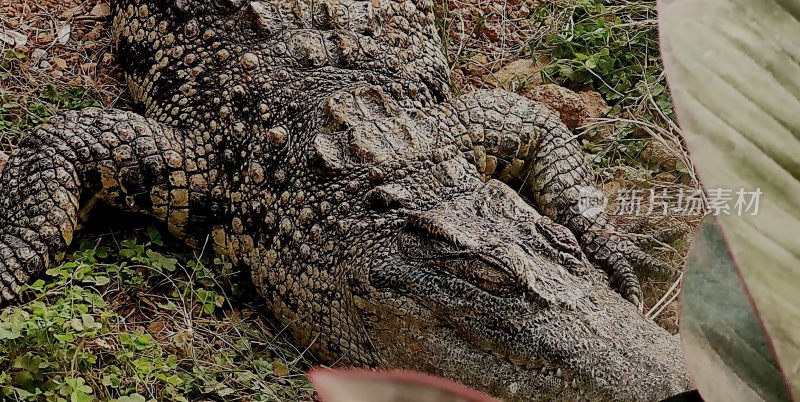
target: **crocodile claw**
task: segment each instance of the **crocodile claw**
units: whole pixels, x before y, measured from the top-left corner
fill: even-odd
[[[630,240],[613,234],[607,238],[605,244],[594,253],[594,257],[609,270],[611,286],[627,300],[634,304],[641,310],[643,306],[643,293],[641,287],[641,281],[646,279],[662,281],[674,280],[678,275],[678,271],[667,264],[654,258],[643,251]]]

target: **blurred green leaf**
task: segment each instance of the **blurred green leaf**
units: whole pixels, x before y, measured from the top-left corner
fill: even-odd
[[[718,219],[739,271],[750,294],[791,389],[785,396],[800,396],[800,304],[796,301],[800,286],[800,179],[800,89],[798,56],[800,52],[800,3],[796,0],[661,0],[659,12],[663,56],[680,123],[700,176],[706,187],[762,192],[757,214],[721,214]],[[686,353],[690,367],[694,367],[699,390],[707,400],[746,399],[760,393],[738,394],[739,390],[755,386],[741,378],[739,387],[727,388],[704,380],[705,370],[717,357],[711,354]],[[736,361],[746,350],[728,347],[726,361]],[[709,339],[711,343],[733,342],[730,338]],[[769,389],[769,384],[759,384],[761,389]],[[687,286],[692,286],[691,278],[687,278]]]
[[[147,233],[151,243],[155,245],[161,246],[165,245],[164,244],[160,233],[155,227],[151,226],[147,228]]]
[[[682,293],[680,317],[682,342],[687,358],[687,363],[701,392],[707,400],[750,400],[783,401],[789,400],[780,371],[767,337],[758,319],[758,315],[748,297],[719,226],[714,221],[713,216],[708,216],[701,225],[688,260]]]

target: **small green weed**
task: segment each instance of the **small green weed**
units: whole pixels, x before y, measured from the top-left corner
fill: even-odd
[[[17,91],[14,85],[31,85],[26,82],[27,78],[19,71],[25,71],[29,63],[28,56],[13,50],[7,49],[0,54],[0,96],[0,152],[4,151],[3,146],[14,143],[29,130],[44,122],[49,118],[62,110],[74,110],[92,106],[100,106],[99,102],[88,94],[84,87],[72,87],[60,91],[53,83],[36,84],[36,89],[33,93],[39,96],[30,96],[24,91]]]
[[[105,400],[130,401],[161,400],[186,401],[201,398],[236,400],[244,398],[255,401],[310,400],[312,392],[302,376],[302,363],[299,358],[290,360],[286,356],[297,354],[277,344],[260,320],[242,310],[235,310],[217,280],[219,270],[230,269],[230,263],[217,259],[209,262],[205,257],[184,255],[170,256],[155,250],[162,241],[157,229],[149,228],[145,243],[133,239],[122,241],[115,253],[99,243],[84,242],[69,261],[47,270],[47,279],[38,280],[24,289],[31,301],[21,306],[4,311],[0,317],[0,396],[14,400],[82,401]]]
[[[85,89],[81,87],[75,87],[59,92],[53,84],[45,84],[37,98],[33,99],[22,99],[15,97],[13,93],[0,89],[0,143],[11,143],[17,140],[29,130],[45,122],[51,117],[62,110],[76,110],[91,106],[100,106],[99,102],[86,95]]]
[[[674,114],[672,101],[667,87],[659,50],[655,2],[616,0],[571,0],[560,2],[547,2],[533,11],[532,17],[540,20],[549,27],[545,33],[531,41],[532,55],[547,55],[551,61],[542,72],[544,80],[576,89],[597,89],[612,108],[607,117],[616,121],[611,127],[614,131],[613,144],[606,143],[602,151],[590,145],[586,152],[598,151],[591,160],[597,171],[612,166],[629,166],[636,163],[658,174],[659,167],[642,163],[640,155],[652,133],[643,129],[643,124],[649,124],[670,134],[674,127]],[[609,129],[609,127],[595,127],[588,130]]]

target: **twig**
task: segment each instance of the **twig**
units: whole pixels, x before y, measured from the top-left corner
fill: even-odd
[[[679,285],[682,281],[684,274],[683,271],[672,285],[662,297],[645,315],[648,318],[655,319],[662,310],[673,301],[674,301],[680,292],[680,289],[665,303],[669,295],[678,288]]]

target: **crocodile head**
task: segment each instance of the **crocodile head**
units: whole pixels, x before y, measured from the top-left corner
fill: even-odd
[[[384,359],[394,365],[441,375],[510,400],[658,400],[691,388],[678,340],[640,314],[635,307],[610,290],[605,279],[585,262],[571,233],[530,208],[512,189],[495,180],[421,212],[406,211],[406,224],[370,266],[368,290],[355,298],[371,340]]]
[[[346,303],[334,316],[351,328],[345,338],[353,340],[325,359],[351,364],[364,364],[411,369],[443,376],[509,400],[658,400],[689,390],[692,385],[684,363],[678,339],[656,325],[610,288],[606,275],[589,264],[572,232],[540,213],[507,185],[493,179],[484,184],[475,168],[454,148],[448,124],[438,117],[410,117],[379,88],[363,87],[334,94],[322,109],[326,127],[313,143],[316,172],[326,176],[319,181],[343,189],[365,188],[351,199],[348,216],[339,218],[335,244],[348,244],[340,249],[330,247],[331,272],[337,272]],[[363,356],[359,361],[340,358],[348,354]]]

